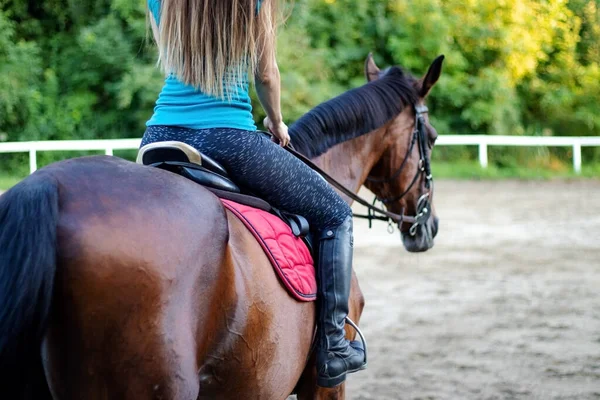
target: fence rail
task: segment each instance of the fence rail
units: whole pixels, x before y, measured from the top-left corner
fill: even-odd
[[[572,147],[573,153],[573,167],[576,173],[581,173],[582,162],[581,153],[581,148],[585,146],[600,146],[600,137],[553,137],[523,136],[506,136],[484,135],[447,135],[445,136],[440,136],[435,145],[476,145],[479,149],[479,159],[480,165],[485,169],[488,165],[488,156],[487,151],[489,146],[510,146],[533,147]]]
[[[478,146],[480,165],[485,169],[488,165],[488,146],[565,147],[572,147],[573,153],[573,167],[576,173],[580,173],[582,165],[581,148],[585,146],[600,146],[600,137],[553,137],[519,136],[469,135],[441,135],[436,142],[437,146],[467,145]],[[0,153],[10,153],[29,152],[30,172],[34,172],[37,168],[37,151],[87,151],[92,150],[103,151],[107,155],[113,155],[113,150],[126,150],[137,149],[142,139],[115,139],[113,140],[79,140],[24,142],[14,142],[0,143]]]

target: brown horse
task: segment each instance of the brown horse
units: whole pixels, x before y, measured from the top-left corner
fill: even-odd
[[[10,399],[72,400],[77,399],[154,399],[177,400],[210,399],[285,399],[295,388],[299,399],[344,399],[344,384],[330,390],[315,387],[315,370],[310,352],[315,326],[315,304],[294,301],[277,279],[265,254],[243,224],[225,209],[213,194],[199,185],[171,173],[110,157],[86,157],[61,162],[45,167],[18,184],[0,198],[0,397]],[[383,200],[406,192],[401,198],[388,201],[388,210],[415,215],[424,194],[431,196],[430,178],[422,164],[429,159],[436,133],[427,120],[422,102],[440,75],[442,58],[436,59],[423,79],[416,80],[396,69],[381,72],[369,56],[365,73],[372,82],[395,73],[415,95],[415,102],[370,132],[337,144],[315,160],[319,165],[356,193],[364,183]],[[406,249],[416,252],[428,249],[437,230],[437,219],[433,215],[410,232],[410,224],[401,224]],[[358,322],[365,301],[354,277],[351,297],[350,318]],[[356,124],[371,117],[357,114]],[[418,125],[423,136],[414,144]]]

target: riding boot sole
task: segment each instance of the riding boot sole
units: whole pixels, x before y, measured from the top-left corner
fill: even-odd
[[[330,377],[326,378],[317,376],[317,386],[327,388],[333,388],[338,386],[343,383],[346,379],[347,374],[357,372],[366,369],[368,363],[364,363],[358,368],[346,371],[343,373],[335,377]]]

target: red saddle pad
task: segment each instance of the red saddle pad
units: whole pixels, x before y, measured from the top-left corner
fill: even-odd
[[[254,236],[262,247],[273,266],[282,283],[293,297],[301,301],[315,301],[317,292],[315,271],[313,259],[309,250],[303,241],[299,238],[294,236],[289,226],[276,216],[261,210],[227,200],[221,199],[223,205],[240,219]]]

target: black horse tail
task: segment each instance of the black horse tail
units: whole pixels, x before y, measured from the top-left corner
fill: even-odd
[[[2,398],[20,399],[33,398],[37,391],[34,387],[41,384],[39,380],[42,372],[41,355],[41,345],[46,329],[51,305],[56,267],[56,251],[57,225],[59,214],[59,199],[57,182],[44,174],[34,174],[0,196],[0,389]]]

